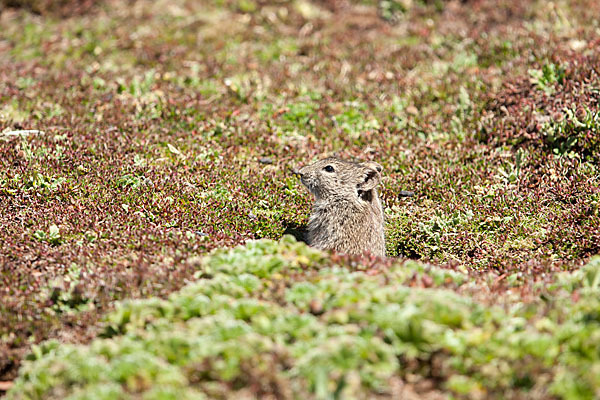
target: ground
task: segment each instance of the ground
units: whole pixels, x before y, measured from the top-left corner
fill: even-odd
[[[471,279],[511,279],[511,283],[469,295],[484,303],[518,287],[525,302],[540,295],[539,284],[555,282],[559,271],[576,271],[600,250],[599,174],[600,130],[600,4],[595,1],[390,1],[280,0],[43,2],[45,1],[0,1],[0,114],[0,314],[0,381],[11,383],[31,345],[50,339],[86,344],[104,330],[104,319],[118,300],[169,296],[194,279],[197,265],[188,261],[212,250],[262,238],[279,240],[285,232],[295,232],[306,223],[312,199],[288,169],[327,155],[378,161],[382,167],[388,257],[408,259],[470,274]],[[366,264],[387,266],[390,261],[369,260]],[[430,383],[436,390],[445,388],[443,381]]]

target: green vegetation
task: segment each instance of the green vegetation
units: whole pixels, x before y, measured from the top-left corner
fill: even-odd
[[[281,398],[365,398],[394,394],[393,381],[415,374],[423,380],[438,378],[449,392],[473,398],[501,395],[543,399],[552,396],[565,399],[596,398],[600,384],[599,357],[596,347],[600,325],[600,257],[573,273],[562,273],[542,287],[533,286],[533,295],[524,303],[519,297],[507,296],[494,304],[476,300],[480,291],[491,289],[484,276],[476,279],[459,272],[412,262],[396,262],[385,268],[372,269],[361,264],[351,268],[329,263],[326,256],[287,236],[279,243],[268,240],[257,241],[231,250],[219,250],[202,259],[194,276],[198,279],[165,299],[124,301],[107,317],[102,335],[86,346],[62,345],[54,340],[34,347],[8,399],[97,398],[233,398],[257,384],[257,395]]]
[[[0,361],[0,395],[12,385],[11,397],[83,397],[92,392],[104,398],[245,397],[492,398],[598,398],[598,360],[593,344],[597,334],[595,269],[600,248],[599,173],[600,1],[484,0],[471,1],[419,0],[139,0],[132,2],[105,0],[0,0]],[[306,223],[312,199],[289,169],[330,154],[382,163],[388,258],[384,260],[321,254],[286,240],[280,245],[254,239],[280,240],[285,232],[298,234]],[[28,354],[38,361],[23,364]]]

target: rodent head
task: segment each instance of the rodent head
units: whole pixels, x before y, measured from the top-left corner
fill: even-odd
[[[331,200],[340,199],[353,201],[371,201],[373,197],[373,190],[381,183],[381,176],[382,166],[375,162],[351,162],[332,157],[317,161],[293,172],[300,176],[302,182],[315,197],[317,202]]]

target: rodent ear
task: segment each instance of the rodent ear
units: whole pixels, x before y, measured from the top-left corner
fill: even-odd
[[[381,176],[378,170],[369,166],[364,169],[364,176],[363,181],[357,184],[357,189],[360,191],[369,191],[373,189],[379,185],[381,181]]]

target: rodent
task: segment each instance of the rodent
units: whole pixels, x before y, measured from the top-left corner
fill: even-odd
[[[300,177],[301,181],[314,196],[315,201],[307,228],[307,243],[316,248],[350,254],[361,254],[367,252],[377,256],[385,257],[384,215],[377,189],[381,182],[382,166],[375,162],[352,162],[333,157],[329,157],[292,171]]]

